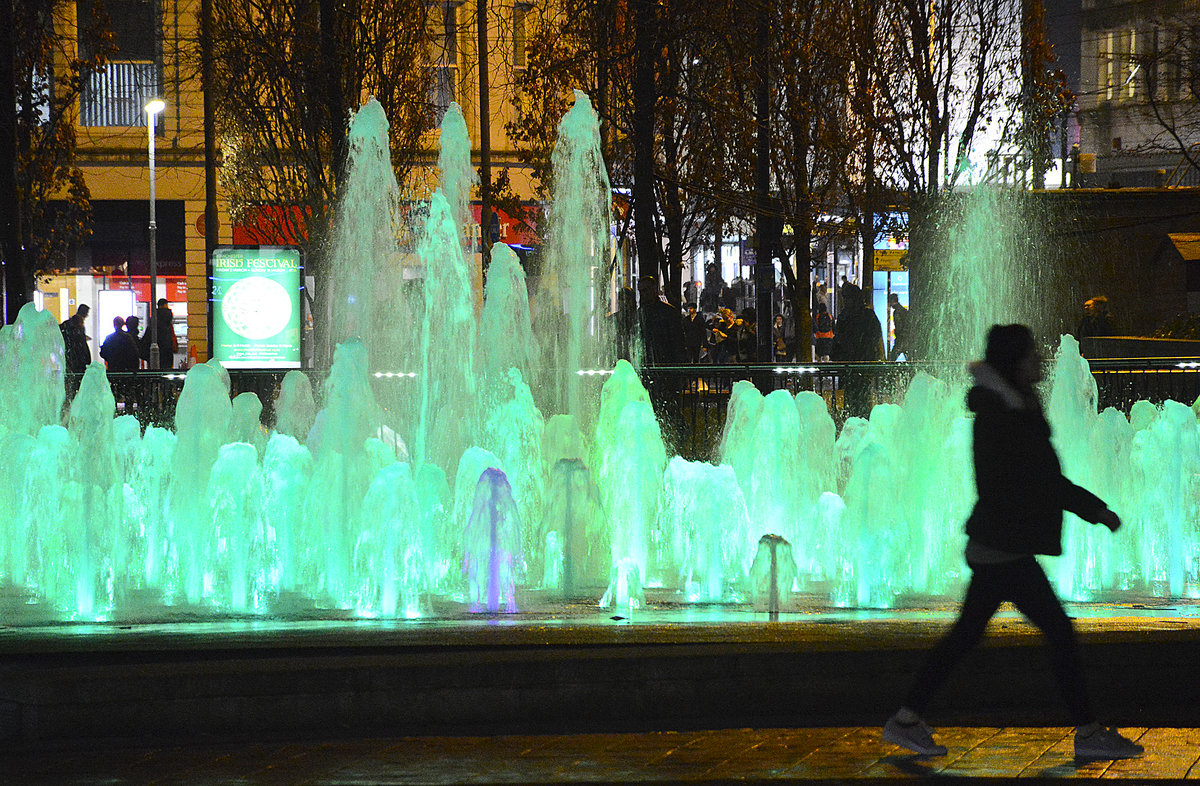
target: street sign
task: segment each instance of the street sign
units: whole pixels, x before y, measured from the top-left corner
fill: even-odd
[[[873,264],[874,270],[895,272],[907,270],[905,256],[906,258],[907,251],[903,249],[874,249]]]

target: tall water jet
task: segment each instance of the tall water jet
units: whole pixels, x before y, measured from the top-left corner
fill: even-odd
[[[77,490],[79,507],[76,511],[79,520],[71,525],[80,535],[80,540],[72,551],[70,560],[76,571],[75,611],[88,620],[111,609],[114,601],[113,588],[117,573],[114,558],[120,538],[117,532],[122,496],[112,488],[118,479],[114,434],[115,399],[103,369],[97,363],[90,366],[71,405],[68,421],[68,431],[76,453],[75,461],[68,469],[67,485]]]
[[[803,510],[796,494],[802,482],[802,473],[799,416],[793,397],[786,389],[773,391],[764,397],[760,415],[752,433],[747,451],[748,470],[743,473],[741,483],[752,521],[760,528],[759,534],[778,534],[791,543],[795,553],[805,559],[812,551],[806,546],[807,534],[800,525],[801,518],[807,518],[808,511]]]
[[[1091,462],[1091,436],[1097,417],[1097,387],[1087,362],[1080,356],[1078,343],[1074,337],[1065,334],[1061,339],[1055,362],[1046,415],[1052,430],[1052,441],[1066,477],[1085,487],[1092,487],[1089,469]],[[1065,513],[1066,526],[1063,535],[1064,556],[1056,565],[1058,586],[1067,597],[1079,600],[1093,596],[1098,592],[1100,580],[1094,564],[1096,548],[1104,548],[1097,540],[1102,534],[1082,525],[1074,514]]]
[[[64,344],[58,326],[49,312],[38,310],[33,303],[26,303],[20,310],[14,324],[0,327],[0,379],[5,380],[0,385],[0,425],[10,430],[32,435],[37,433],[42,425],[59,421],[65,395],[64,376]]]
[[[326,279],[331,287],[330,346],[358,337],[365,345],[372,368],[409,371],[416,354],[408,349],[413,343],[407,335],[414,316],[403,286],[403,265],[397,242],[406,229],[399,212],[401,196],[391,161],[388,120],[379,102],[372,97],[354,115],[349,125],[347,163],[333,225],[332,239],[326,251],[329,269]]]
[[[265,446],[268,435],[261,425],[261,419],[263,408],[262,402],[255,393],[247,391],[236,395],[232,402],[232,412],[230,442],[241,442],[251,445],[260,455]]]
[[[475,372],[474,368],[476,325],[468,261],[459,239],[459,231],[445,197],[439,191],[431,198],[429,219],[419,245],[419,255],[425,270],[425,316],[421,338],[420,416],[416,444],[416,463],[430,461],[444,468],[450,467],[466,447],[474,444],[478,428]]]
[[[485,290],[485,297],[479,325],[477,366],[483,387],[483,395],[490,400],[502,397],[507,387],[507,371],[511,368],[518,370],[524,380],[532,380],[538,348],[533,335],[526,276],[518,257],[507,244],[497,243],[492,246],[491,258]]]
[[[451,507],[435,535],[438,568],[436,578],[440,589],[445,593],[457,597],[465,592],[465,577],[461,570],[464,560],[464,548],[463,529],[471,515],[480,478],[491,468],[503,473],[503,466],[499,459],[489,451],[474,445],[461,454],[455,473]]]
[[[310,381],[307,375],[298,370],[294,369],[287,372],[282,381],[278,398],[276,402],[276,431],[293,437],[300,441],[304,441],[312,427],[316,416],[317,408]]]
[[[599,492],[586,465],[579,457],[559,458],[552,467],[546,484],[545,501],[537,541],[542,557],[542,586],[553,593],[570,598],[585,588],[601,584],[607,577],[611,551],[605,537],[607,530],[603,505]]]
[[[942,381],[925,374],[917,374],[906,392],[893,448],[896,468],[902,477],[901,485],[906,491],[901,507],[901,546],[911,557],[911,588],[919,593],[939,594],[955,587],[963,575],[963,561],[953,547],[963,541],[963,525],[974,504],[973,474],[970,421],[964,417],[962,396]]]
[[[196,604],[204,599],[205,552],[210,524],[206,495],[210,473],[221,448],[229,438],[232,410],[228,387],[218,368],[205,362],[190,369],[176,407],[176,442],[167,514],[172,525],[170,535],[175,546],[171,557],[169,595]]]
[[[286,592],[295,592],[302,587],[299,566],[301,559],[301,550],[305,544],[305,503],[313,470],[313,460],[310,451],[294,437],[284,433],[276,433],[268,441],[262,462],[263,487],[262,491],[263,515],[266,524],[274,533],[278,558],[279,588]]]
[[[886,608],[893,604],[899,588],[907,583],[908,554],[898,547],[899,511],[895,501],[900,498],[893,463],[878,442],[868,441],[857,457],[845,494],[846,508],[841,519],[842,531],[846,536],[843,546],[849,553],[849,562],[853,567],[851,575],[840,577],[843,581],[842,592],[851,593],[855,607]]]
[[[278,575],[273,568],[277,563],[274,552],[275,542],[262,517],[262,487],[257,450],[248,443],[232,442],[222,446],[211,472],[208,485],[208,509],[211,522],[205,547],[204,596],[220,607],[237,611],[261,612],[267,610],[268,596],[277,590]]]
[[[430,610],[429,593],[432,588],[426,566],[431,557],[432,534],[427,528],[429,520],[421,515],[419,498],[409,464],[397,462],[382,469],[372,481],[362,508],[362,525],[355,545],[356,609],[365,615],[411,618],[426,616]]]
[[[640,595],[643,586],[663,586],[664,576],[670,572],[669,553],[657,529],[661,523],[658,516],[660,490],[666,463],[666,453],[661,431],[646,393],[628,363],[620,361],[615,372],[603,388],[600,419],[596,433],[596,477],[609,518],[612,548],[612,575],[601,605],[640,605],[643,601]]]
[[[535,390],[542,410],[573,415],[585,431],[589,429],[597,397],[585,392],[585,380],[576,372],[612,363],[613,329],[605,317],[608,310],[607,290],[614,268],[611,237],[611,188],[602,155],[598,119],[587,96],[576,89],[574,105],[562,119],[552,157],[553,178],[543,254],[545,268],[538,289],[532,322],[541,352],[540,375]]]
[[[750,549],[756,535],[745,501],[732,468],[726,465],[715,466],[702,462],[691,462],[676,456],[669,460],[663,481],[663,500],[659,515],[663,523],[660,529],[673,552],[672,559],[678,573],[669,577],[672,585],[681,587],[687,602],[729,602],[743,597],[751,553]]]
[[[452,102],[444,113],[440,128],[440,150],[437,164],[439,171],[439,187],[448,204],[455,223],[466,234],[462,237],[465,249],[471,247],[472,230],[475,225],[470,212],[470,190],[479,183],[478,175],[471,162],[471,142],[466,123],[458,102]]]
[[[913,315],[926,329],[928,358],[953,364],[954,379],[948,381],[965,384],[962,361],[978,356],[990,324],[1022,323],[1032,326],[1035,335],[1056,335],[1062,299],[1070,296],[1071,289],[1063,279],[1065,267],[1050,258],[1062,243],[1044,242],[1042,237],[1046,206],[1032,204],[1025,193],[983,185],[944,195],[933,215],[925,220],[928,227],[920,242],[925,249],[914,286]]]
[[[517,612],[516,589],[516,567],[523,559],[521,548],[521,519],[508,482],[503,472],[490,467],[481,474],[476,487],[470,516],[466,525],[464,541],[464,566],[468,589],[468,601],[472,609],[497,613],[502,606],[509,612]]]
[[[338,346],[330,374],[324,388],[325,406],[318,415],[309,444],[316,461],[307,504],[306,531],[301,541],[305,548],[298,567],[303,582],[310,587],[319,587],[324,593],[323,602],[344,606],[351,603],[353,550],[363,497],[375,473],[384,461],[367,447],[378,429],[380,416],[368,379],[366,347],[359,341],[349,341]]]
[[[483,445],[499,459],[511,486],[513,496],[523,516],[533,522],[540,520],[543,498],[544,474],[542,447],[544,436],[544,418],[534,403],[531,391],[516,368],[510,368],[508,374],[510,393],[505,399],[498,401],[484,426]],[[527,526],[522,544],[523,552],[531,558],[530,569],[536,572],[541,566],[537,545],[534,541],[538,531],[532,526]]]

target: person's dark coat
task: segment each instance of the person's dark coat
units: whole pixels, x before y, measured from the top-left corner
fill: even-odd
[[[683,335],[681,314],[677,308],[655,297],[644,300],[638,311],[645,351],[644,359],[648,364],[669,365],[683,362]]]
[[[63,336],[65,349],[65,363],[67,371],[73,373],[84,373],[92,360],[85,327],[80,319],[73,317],[59,324]]]
[[[881,323],[873,311],[863,306],[850,306],[840,314],[837,320],[831,352],[831,359],[837,361],[874,361],[883,359],[883,343]]]
[[[1101,313],[1085,315],[1080,322],[1076,332],[1077,338],[1104,337],[1116,335],[1111,319],[1105,311]]]
[[[100,347],[100,356],[106,362],[108,371],[115,372],[137,371],[140,365],[139,360],[139,349],[133,337],[123,330],[117,329],[106,338]]]
[[[972,541],[994,549],[1014,554],[1061,555],[1062,513],[1067,510],[1090,522],[1096,523],[1107,506],[1097,496],[1073,483],[1063,476],[1059,460],[1050,441],[1051,430],[1036,399],[1024,397],[990,366],[981,363],[972,368],[977,383],[967,394],[967,407],[975,413],[973,453],[978,500],[966,524],[966,532]]]
[[[178,344],[174,329],[174,321],[173,312],[167,307],[161,306],[156,308],[155,314],[157,335],[156,337],[164,367],[170,368],[173,363],[172,357],[178,350]]]
[[[694,362],[699,358],[700,352],[706,341],[707,327],[705,320],[698,312],[694,312],[683,319],[683,332],[688,362]]]

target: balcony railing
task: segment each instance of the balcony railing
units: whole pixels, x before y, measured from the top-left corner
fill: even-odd
[[[160,92],[157,63],[146,61],[120,61],[107,63],[102,69],[90,75],[83,89],[80,100],[81,125],[96,127],[131,127],[144,125],[147,118],[143,109],[146,100]]]

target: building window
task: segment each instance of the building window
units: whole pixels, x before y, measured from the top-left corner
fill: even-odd
[[[81,124],[85,126],[145,126],[146,117],[143,107],[148,98],[161,94],[162,87],[159,63],[159,27],[157,5],[153,0],[104,0],[103,4],[111,22],[116,53],[101,69],[89,75],[82,87],[80,99]],[[86,55],[87,42],[80,41],[81,54]],[[78,0],[81,5],[88,0]]]
[[[428,17],[430,49],[429,66],[432,78],[430,88],[429,101],[434,122],[440,123],[442,116],[456,98],[457,68],[457,4],[450,2],[431,3]]]
[[[1123,43],[1124,47],[1121,78],[1122,86],[1122,92],[1121,97],[1128,100],[1133,98],[1135,94],[1137,69],[1136,61],[1138,50],[1138,38],[1136,30],[1131,29],[1123,35]]]
[[[1113,48],[1113,31],[1106,31],[1100,34],[1097,56],[1097,64],[1098,68],[1097,79],[1098,91],[1105,100],[1112,100],[1113,96],[1114,78],[1113,68],[1115,63]]]
[[[514,69],[525,69],[527,64],[527,19],[528,5],[518,3],[513,5],[512,14],[512,60]]]
[[[146,115],[143,109],[147,99],[158,94],[160,90],[157,65],[153,62],[114,61],[106,64],[98,71],[89,75],[81,94],[81,124],[85,126],[128,127],[146,124]]]

